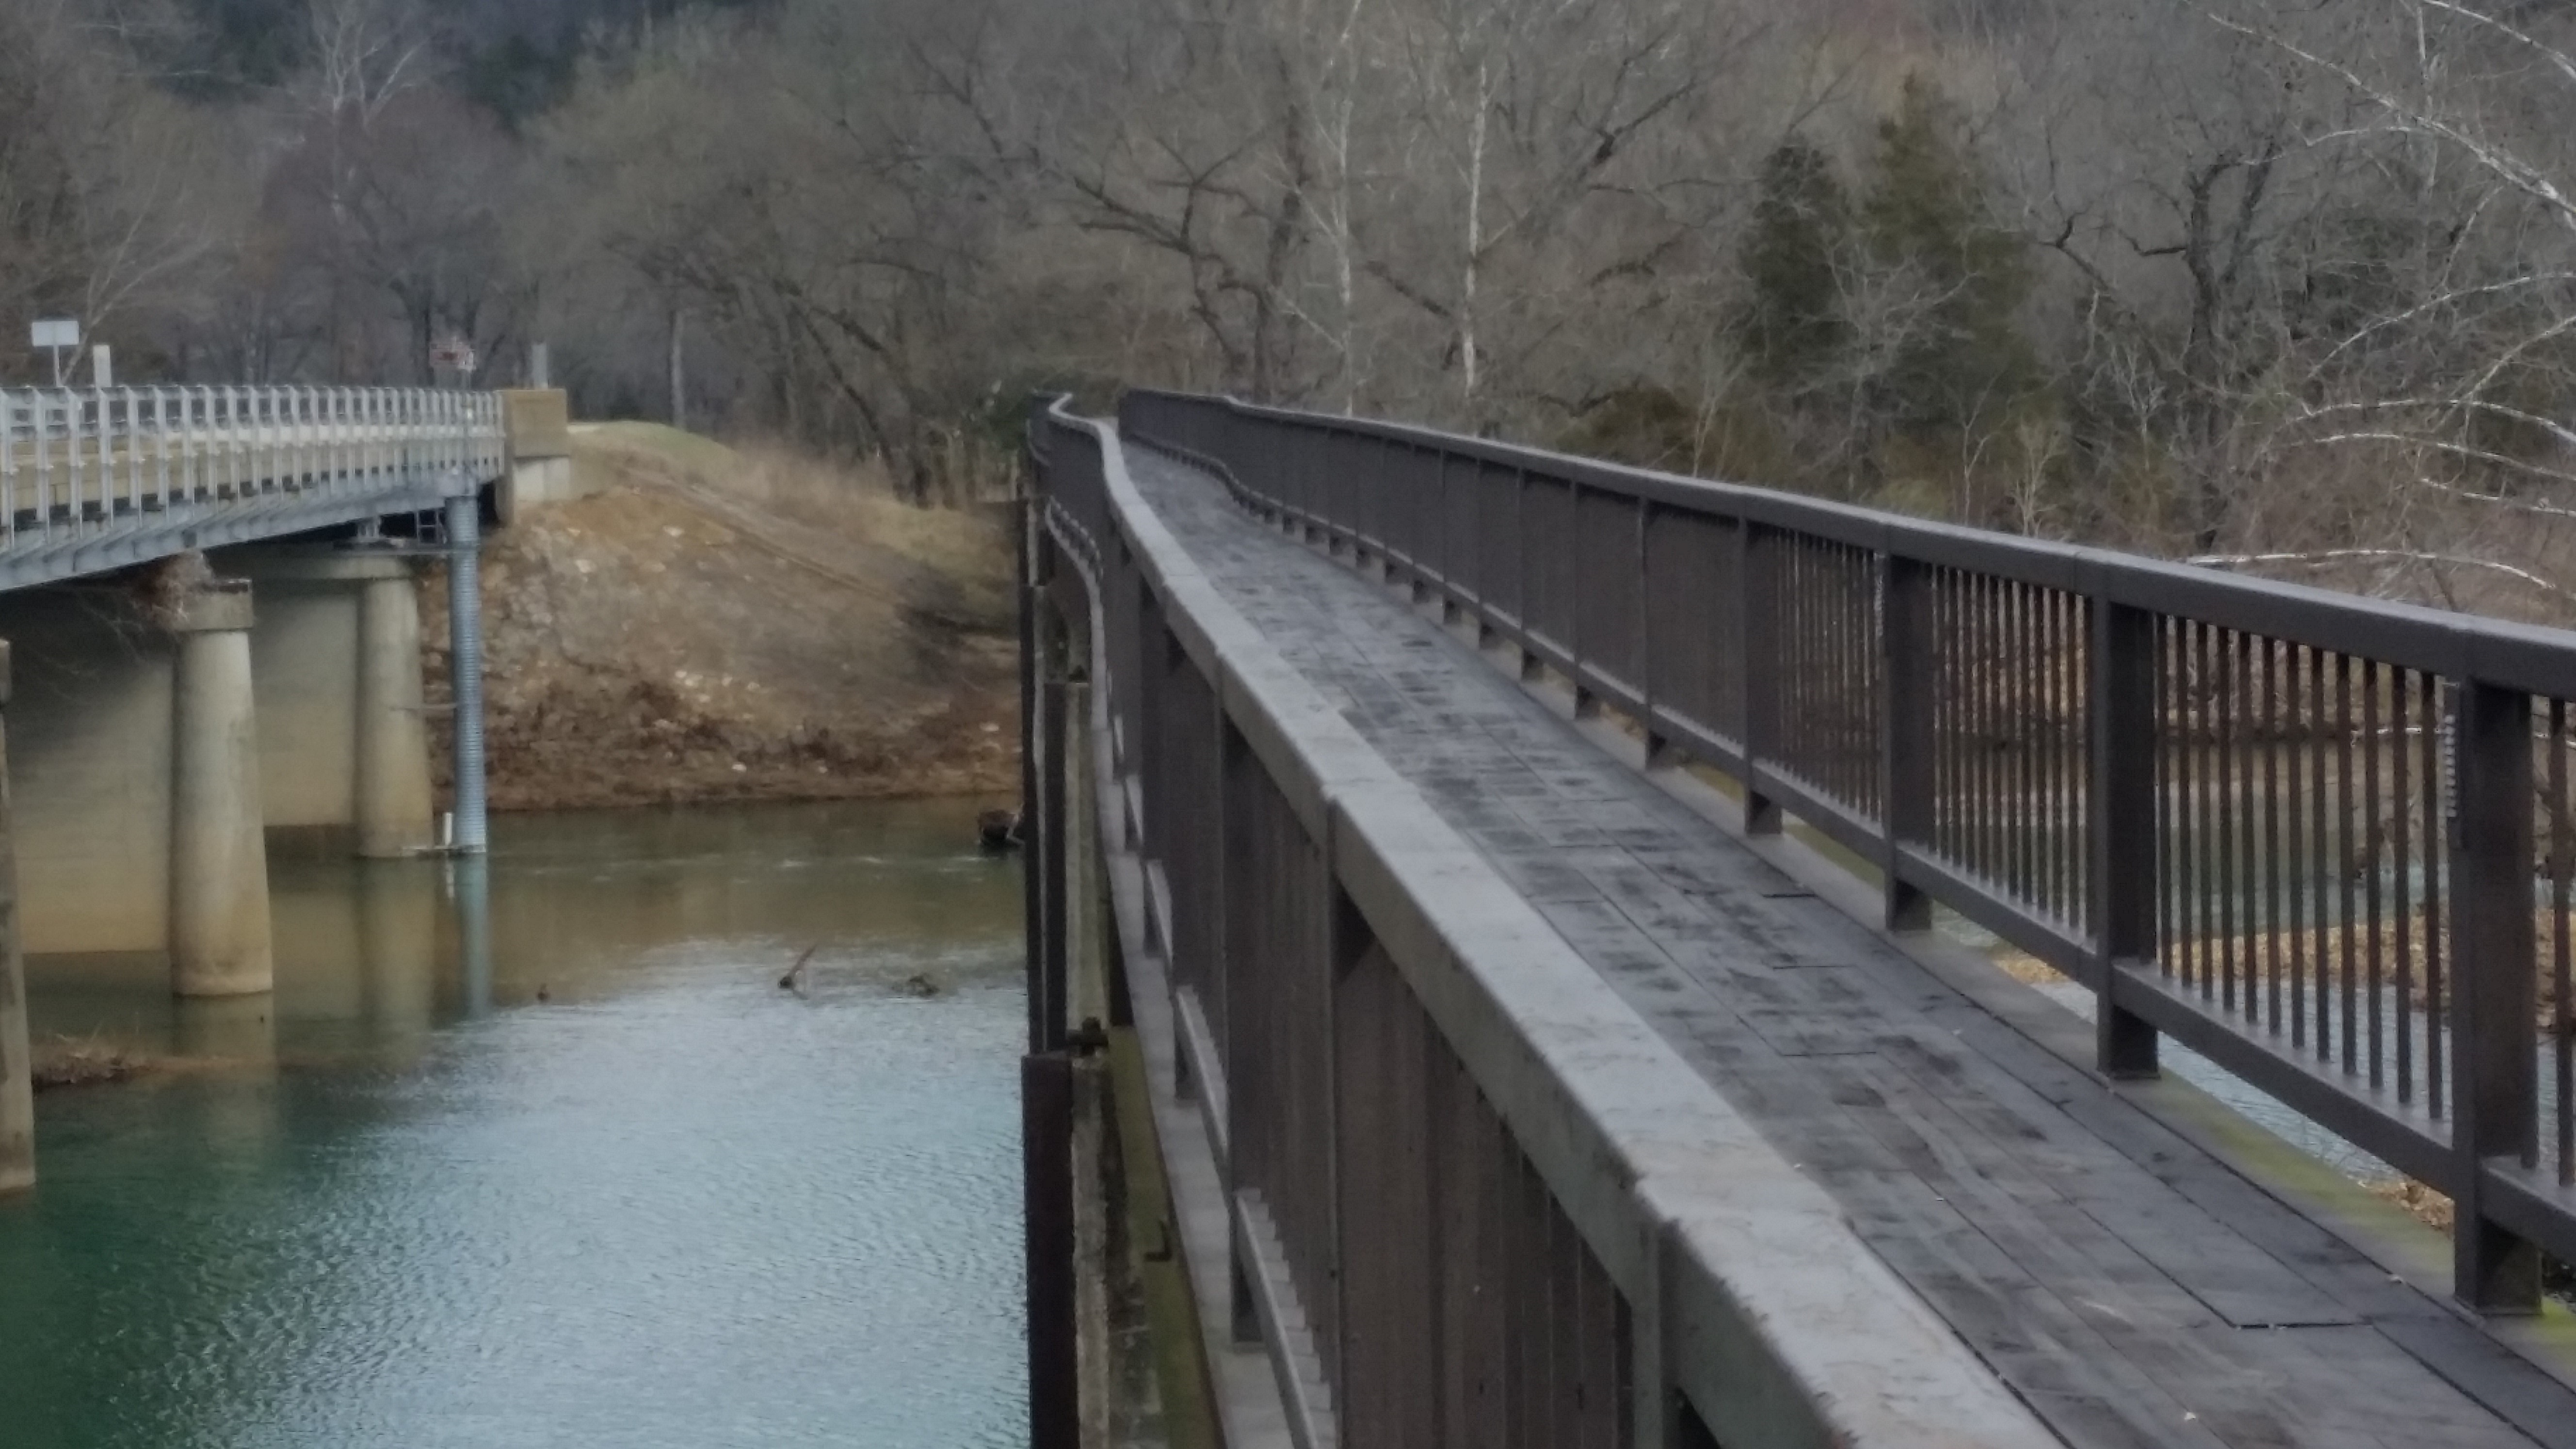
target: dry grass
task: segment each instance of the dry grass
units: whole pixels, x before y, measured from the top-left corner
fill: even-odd
[[[2447,1234],[2454,1225],[2454,1205],[2450,1198],[2421,1182],[2407,1178],[2392,1178],[2367,1182],[2363,1185],[2371,1194],[2398,1207],[2426,1226]]]
[[[881,467],[873,462],[849,470],[775,445],[756,445],[734,450],[740,465],[722,483],[725,490],[781,516],[828,528],[854,528],[874,543],[953,578],[1007,588],[1011,563],[1002,533],[989,518],[962,510],[918,507],[901,502],[894,495]]]
[[[1010,611],[1010,558],[1007,535],[992,516],[977,511],[913,506],[897,498],[883,467],[873,460],[856,464],[825,459],[782,445],[759,442],[734,446],[654,423],[608,423],[576,427],[576,467],[598,482],[650,482],[683,490],[721,510],[732,505],[812,531],[810,541],[825,551],[854,550],[854,562],[896,561],[944,581],[958,593],[958,610],[976,622],[998,628]]]
[[[2033,986],[2054,984],[2070,979],[2063,974],[2031,954],[2008,948],[1999,948],[1993,955],[1994,964],[2013,980]]]
[[[527,509],[485,552],[487,706],[498,808],[549,809],[674,802],[998,792],[1016,779],[1013,601],[1006,531],[990,512],[915,508],[898,501],[877,471],[770,447],[737,448],[654,424],[575,425],[572,458],[583,496]],[[444,592],[431,587],[423,595],[424,624],[433,642],[443,637]]]

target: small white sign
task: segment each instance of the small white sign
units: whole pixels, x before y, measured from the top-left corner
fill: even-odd
[[[32,325],[32,346],[37,349],[62,349],[77,348],[81,341],[80,324],[75,320],[39,320]]]

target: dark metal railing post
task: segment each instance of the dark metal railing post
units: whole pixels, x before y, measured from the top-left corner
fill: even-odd
[[[1527,683],[1543,678],[1544,660],[1530,641],[1536,637],[1533,578],[1533,542],[1530,524],[1530,499],[1532,488],[1527,469],[1515,469],[1513,473],[1513,528],[1516,576],[1514,614],[1518,621],[1522,638],[1520,649],[1520,678]]]
[[[1033,1449],[1072,1449],[1081,1443],[1080,1380],[1075,1274],[1076,1246],[1073,1207],[1074,1072],[1071,1057],[1059,1051],[1025,1055],[1022,1065],[1025,1285],[1029,1387],[1029,1443]]]
[[[1043,841],[1053,822],[1043,815],[1040,763],[1051,737],[1042,706],[1042,674],[1039,651],[1041,609],[1045,606],[1037,583],[1035,531],[1042,503],[1036,489],[1038,470],[1033,455],[1027,461],[1032,491],[1018,506],[1017,571],[1019,598],[1021,765],[1020,775],[1021,835],[1024,847]],[[1029,849],[1031,860],[1023,872],[1025,958],[1030,1051],[1039,1050],[1043,1039],[1041,963],[1045,960],[1046,896],[1053,885],[1033,861],[1042,849]]]
[[[2456,1295],[2468,1306],[2487,1313],[2534,1313],[2540,1305],[2540,1260],[2537,1248],[2496,1224],[2487,1210],[2485,1178],[2489,1166],[2526,1162],[2536,1149],[2538,1125],[2536,1066],[2532,708],[2527,694],[2469,680],[2459,686],[2453,873],[2456,1001],[2452,1058]]]
[[[1931,927],[1931,899],[1902,878],[1902,859],[1907,846],[1930,846],[1935,826],[1936,691],[1939,650],[1935,614],[1935,572],[1929,565],[1891,554],[1881,554],[1879,574],[1882,651],[1886,685],[1880,726],[1885,807],[1883,860],[1885,924],[1892,931],[1921,931]]]
[[[1044,676],[1039,713],[1048,728],[1041,763],[1041,811],[1045,824],[1038,867],[1048,885],[1042,898],[1043,945],[1031,1008],[1035,1051],[1057,1051],[1064,1043],[1069,925],[1067,832],[1082,826],[1066,819],[1068,797],[1065,745],[1088,727],[1087,721],[1068,720],[1066,705],[1069,693],[1052,636],[1041,640]]]
[[[2091,599],[2087,695],[2090,726],[2085,808],[2089,848],[2087,894],[2092,903],[2098,1070],[2112,1079],[2145,1079],[2159,1074],[2156,1029],[2119,1005],[2124,969],[2151,961],[2154,951],[2157,850],[2157,618],[2149,612]]]
[[[1364,575],[1374,570],[1382,580],[1391,562],[1387,555],[1388,531],[1385,525],[1390,445],[1382,438],[1363,437],[1358,440],[1359,465],[1353,471],[1354,488],[1345,515],[1351,531],[1351,556],[1354,564]]]
[[[1750,519],[1740,519],[1733,535],[1735,556],[1731,572],[1736,592],[1734,619],[1740,634],[1737,655],[1740,671],[1738,738],[1743,751],[1744,825],[1748,834],[1775,834],[1782,828],[1780,804],[1760,791],[1757,782],[1761,768],[1770,756],[1778,640],[1768,568],[1771,546],[1764,531]]]
[[[1587,625],[1587,615],[1593,611],[1602,595],[1577,583],[1565,605],[1565,651],[1571,660],[1576,718],[1588,720],[1600,718],[1602,702],[1595,691],[1583,681],[1586,665],[1598,670],[1603,666],[1600,657],[1587,651],[1599,648],[1591,636],[1600,631]],[[1556,542],[1556,547],[1572,549],[1578,565],[1569,574],[1579,571],[1585,552],[1584,489],[1578,481],[1566,484],[1567,537]]]
[[[1318,509],[1324,533],[1325,550],[1328,557],[1358,559],[1354,546],[1357,534],[1353,521],[1351,504],[1357,495],[1353,451],[1348,434],[1336,431],[1327,450],[1330,465],[1324,481]]]
[[[1638,579],[1637,646],[1635,653],[1639,666],[1634,684],[1641,702],[1641,726],[1645,732],[1645,763],[1650,770],[1676,765],[1679,758],[1670,738],[1657,724],[1660,702],[1656,685],[1660,673],[1654,657],[1658,641],[1653,624],[1657,595],[1653,565],[1655,524],[1658,512],[1652,499],[1638,499],[1635,558]]]
[[[1465,566],[1452,528],[1456,513],[1453,455],[1443,451],[1434,454],[1435,484],[1429,497],[1434,516],[1429,536],[1438,541],[1429,551],[1441,580],[1441,617],[1444,625],[1455,626],[1463,620],[1466,611],[1457,596],[1462,584],[1462,570]]]

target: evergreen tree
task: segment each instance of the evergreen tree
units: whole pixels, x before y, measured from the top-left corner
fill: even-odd
[[[1881,122],[1872,187],[1861,208],[1861,228],[1874,264],[1910,282],[1909,320],[1876,387],[1887,416],[1901,430],[1918,433],[1985,431],[2044,388],[2038,361],[2015,320],[2033,281],[2021,240],[1994,221],[1984,179],[1957,113],[1933,83],[1909,76],[1896,112]]]
[[[1754,377],[1771,388],[1789,389],[1811,381],[1839,354],[1849,336],[1836,271],[1852,230],[1849,202],[1828,158],[1810,143],[1794,138],[1777,147],[1765,160],[1753,221],[1737,255],[1746,294],[1730,320],[1730,330]]]

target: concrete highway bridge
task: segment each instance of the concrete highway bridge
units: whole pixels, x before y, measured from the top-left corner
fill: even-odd
[[[1099,1247],[1083,1184],[1097,1164],[1104,1039],[1134,1029],[1178,1233],[1167,1247],[1185,1272],[1217,1415],[1230,1445],[1378,1446],[2503,1446],[2576,1445],[2576,1338],[2547,1289],[2576,1257],[2569,757],[2576,637],[1610,466],[1402,426],[1142,392],[1110,424],[1055,408],[1035,420],[1025,548],[1031,869],[1030,1296],[1035,1442],[1070,1444],[1101,1389],[1077,1259]],[[2454,1205],[2448,1244],[2275,1131],[2328,1136]]]
[[[184,997],[255,994],[273,984],[264,835],[278,827],[332,827],[373,857],[482,846],[476,550],[485,523],[568,483],[569,445],[562,394],[264,386],[0,391],[0,697],[7,705],[7,793],[0,797],[0,856],[15,863],[0,885],[0,1192],[32,1180],[33,1159],[21,953],[166,958],[173,990]],[[443,836],[433,815],[416,566],[427,557],[450,562],[458,761],[454,829]]]

